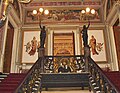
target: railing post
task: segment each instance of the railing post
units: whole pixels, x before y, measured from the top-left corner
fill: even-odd
[[[41,57],[43,57],[45,54],[45,49],[43,48],[39,48],[38,51],[38,58]]]
[[[41,71],[43,74],[44,70],[44,58],[45,52],[45,48],[39,48],[38,51],[38,58],[41,57],[42,59],[41,64],[40,62],[41,66]]]
[[[84,47],[84,51],[85,59],[85,71],[88,72],[88,58],[90,55],[90,48],[91,47],[88,46]]]

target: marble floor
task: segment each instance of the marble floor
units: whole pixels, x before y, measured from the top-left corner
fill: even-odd
[[[76,90],[72,91],[68,90],[69,91],[42,91],[42,93],[91,93],[93,92],[89,92],[88,90]]]
[[[90,92],[89,90],[86,90],[88,89],[82,90],[79,88],[73,89],[75,88],[65,88],[59,89],[61,88],[57,89],[48,89],[48,91],[43,90],[42,93],[92,93],[94,92]]]

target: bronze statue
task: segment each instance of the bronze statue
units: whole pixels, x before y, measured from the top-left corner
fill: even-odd
[[[46,35],[46,33],[45,26],[41,26],[41,22],[40,24],[40,30],[41,28],[40,38],[40,48],[44,48],[45,41]]]
[[[88,30],[88,29],[90,25],[90,20],[89,23],[87,27],[85,26],[87,25],[84,25],[82,31],[81,30],[83,41],[83,43],[84,47],[88,46],[88,32],[87,34]]]

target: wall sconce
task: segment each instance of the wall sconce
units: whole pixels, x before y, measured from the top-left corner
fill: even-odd
[[[93,18],[94,18],[95,13],[96,13],[95,9],[90,9],[88,6],[86,9],[81,11],[81,12],[83,16],[84,21],[85,20],[89,20]]]
[[[37,10],[33,10],[32,14],[33,12],[33,15],[37,15],[39,19],[39,22],[41,22],[42,18],[41,19],[41,15],[45,15],[43,14],[48,15],[49,14],[49,10],[46,9],[45,11],[43,8],[39,8],[38,12]]]

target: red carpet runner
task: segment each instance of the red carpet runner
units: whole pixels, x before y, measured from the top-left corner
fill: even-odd
[[[3,82],[0,82],[0,93],[14,93],[15,90],[23,80],[26,75],[25,73],[10,73],[6,78],[1,81]]]
[[[109,72],[105,72],[105,73],[109,79],[111,82],[112,80],[112,82],[119,91],[120,93],[120,72],[118,71],[111,71]]]

